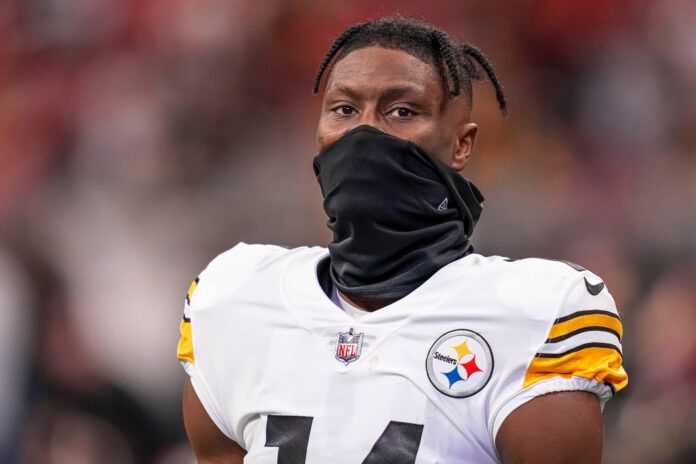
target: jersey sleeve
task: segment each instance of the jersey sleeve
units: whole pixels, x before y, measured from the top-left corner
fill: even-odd
[[[494,437],[504,420],[513,410],[534,398],[549,393],[567,391],[587,391],[597,395],[602,409],[607,401],[617,392],[626,387],[628,380],[627,374],[622,365],[623,359],[622,345],[623,331],[621,320],[612,297],[602,280],[591,272],[585,270],[576,275],[561,301],[556,317],[550,322],[543,341],[530,361],[523,378],[521,387],[505,404],[494,419]]]

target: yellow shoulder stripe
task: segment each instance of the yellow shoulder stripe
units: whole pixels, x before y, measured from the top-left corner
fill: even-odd
[[[192,335],[191,321],[186,315],[186,311],[180,325],[180,332],[181,336],[177,348],[177,356],[179,360],[194,363],[194,359]],[[186,303],[190,305],[192,297],[196,289],[199,282],[198,276],[191,284],[186,294]]]
[[[623,332],[621,321],[613,313],[594,311],[581,311],[573,314],[570,318],[559,319],[552,327],[548,337],[550,339],[566,336],[574,332],[590,330],[594,329],[599,330],[607,329],[616,334],[620,341],[624,333]]]
[[[192,296],[196,289],[199,281],[199,280],[198,276],[191,284],[187,292],[186,296],[186,300],[187,304],[190,304]]]
[[[178,360],[194,363],[194,358],[192,338],[192,332],[190,320],[183,318],[180,324],[180,329],[181,337],[178,344],[177,353]]]
[[[610,384],[615,391],[619,391],[625,387],[628,381],[626,372],[622,366],[622,357],[616,349],[608,347],[591,346],[557,357],[535,357],[531,363],[525,376],[523,387],[525,388],[540,381],[559,376],[564,378],[577,377],[594,380],[600,383],[605,382]]]

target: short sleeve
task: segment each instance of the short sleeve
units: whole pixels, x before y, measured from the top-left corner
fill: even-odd
[[[615,303],[603,281],[591,272],[583,270],[572,282],[561,301],[560,309],[550,326],[546,337],[531,360],[524,376],[521,389],[513,397],[508,399],[497,415],[493,428],[495,434],[509,413],[529,400],[545,394],[564,391],[585,391],[597,394],[601,408],[617,392],[625,388],[628,382],[627,374],[623,367],[623,354],[622,350],[623,328]]]

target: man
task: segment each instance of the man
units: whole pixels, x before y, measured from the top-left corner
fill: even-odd
[[[537,463],[599,463],[602,455],[602,405],[628,382],[621,364],[621,324],[613,300],[599,277],[573,264],[539,259],[512,260],[475,254],[469,240],[481,211],[482,196],[472,184],[458,174],[470,160],[478,127],[470,121],[473,81],[480,65],[494,85],[501,109],[505,112],[505,98],[493,68],[479,50],[467,44],[456,44],[442,30],[397,16],[352,26],[335,40],[319,70],[313,91],[317,92],[323,72],[328,69],[317,133],[320,152],[313,162],[334,237],[327,250],[319,247],[288,250],[276,246],[239,244],[211,262],[191,286],[187,298],[178,355],[190,376],[184,390],[184,418],[188,435],[199,462],[348,463]]]

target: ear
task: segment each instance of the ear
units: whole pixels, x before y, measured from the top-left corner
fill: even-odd
[[[450,166],[457,171],[461,171],[468,163],[472,155],[475,139],[477,134],[478,126],[474,123],[466,123],[461,126],[457,135],[457,139]]]

